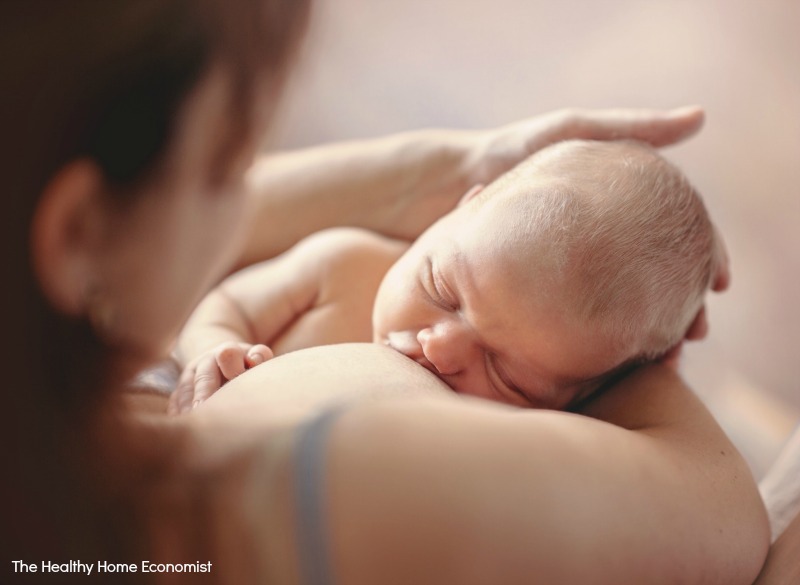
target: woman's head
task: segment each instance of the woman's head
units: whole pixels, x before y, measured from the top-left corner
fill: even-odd
[[[2,246],[5,295],[2,307],[7,350],[3,352],[5,414],[0,429],[5,447],[0,467],[16,481],[2,486],[21,507],[19,529],[31,515],[22,500],[35,502],[41,518],[62,518],[70,511],[81,518],[80,503],[92,500],[69,496],[71,457],[78,457],[80,436],[74,417],[95,405],[119,379],[116,365],[141,365],[161,352],[195,300],[220,272],[230,252],[231,230],[240,206],[237,183],[274,106],[307,19],[308,3],[302,0],[73,0],[65,3],[7,2],[0,5],[0,126],[4,131],[0,170],[3,181]],[[47,489],[55,480],[64,487],[56,495]],[[37,543],[48,540],[38,530]]]
[[[162,349],[169,326],[174,329],[202,288],[220,271],[232,235],[225,233],[237,212],[236,186],[276,100],[307,17],[307,3],[294,0],[147,0],[100,2],[79,1],[47,4],[13,3],[0,7],[2,26],[4,96],[0,114],[13,157],[3,157],[3,174],[8,186],[4,230],[11,230],[13,247],[4,250],[15,270],[13,288],[34,268],[26,299],[44,294],[42,307],[77,324],[93,315],[96,327],[115,345],[131,344],[147,355]],[[134,297],[149,306],[133,307]]]

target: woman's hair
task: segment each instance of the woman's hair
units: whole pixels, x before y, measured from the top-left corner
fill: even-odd
[[[4,284],[3,319],[5,338],[2,363],[5,380],[0,428],[3,516],[0,549],[19,559],[34,545],[61,555],[68,540],[80,549],[87,539],[93,547],[115,547],[115,542],[100,542],[97,530],[79,531],[82,517],[100,515],[90,495],[78,493],[94,481],[74,459],[79,458],[82,424],[115,381],[107,378],[108,349],[98,340],[85,319],[66,318],[56,313],[45,300],[33,274],[30,252],[30,226],[39,197],[49,180],[70,161],[85,158],[95,161],[115,198],[136,198],[140,185],[158,176],[171,145],[177,116],[188,96],[214,65],[220,65],[230,78],[232,97],[227,135],[210,137],[218,150],[207,180],[218,180],[239,148],[248,140],[257,86],[277,96],[307,21],[309,0],[72,0],[61,2],[13,0],[0,4],[0,161],[3,201],[2,223]]]

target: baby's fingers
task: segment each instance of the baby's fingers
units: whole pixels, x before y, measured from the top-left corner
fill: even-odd
[[[193,408],[203,402],[221,387],[222,381],[220,369],[214,356],[208,355],[198,362],[193,379],[194,387],[194,392],[190,407]]]
[[[227,343],[216,349],[215,354],[216,362],[222,374],[226,380],[231,380],[244,372],[246,368],[245,363],[245,351],[247,350],[238,343]]]
[[[248,369],[267,361],[274,357],[274,353],[268,346],[261,344],[257,344],[250,347],[245,358],[245,364]]]
[[[194,396],[194,384],[196,369],[195,365],[190,365],[182,372],[175,389],[170,397],[168,408],[168,414],[173,415],[179,414],[190,410]]]

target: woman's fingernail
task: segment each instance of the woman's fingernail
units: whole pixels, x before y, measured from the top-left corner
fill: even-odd
[[[671,115],[675,117],[682,117],[690,115],[694,115],[699,112],[703,113],[703,108],[698,105],[690,105],[672,109]]]

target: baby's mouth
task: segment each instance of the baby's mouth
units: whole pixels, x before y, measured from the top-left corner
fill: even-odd
[[[458,389],[454,387],[450,380],[446,379],[433,364],[428,360],[416,338],[416,335],[410,332],[391,332],[383,342],[387,346],[408,358],[414,361],[432,373],[454,392],[459,393]]]
[[[417,340],[415,335],[411,332],[390,332],[384,342],[389,347],[418,363],[436,375],[441,377],[438,370],[427,358]]]

